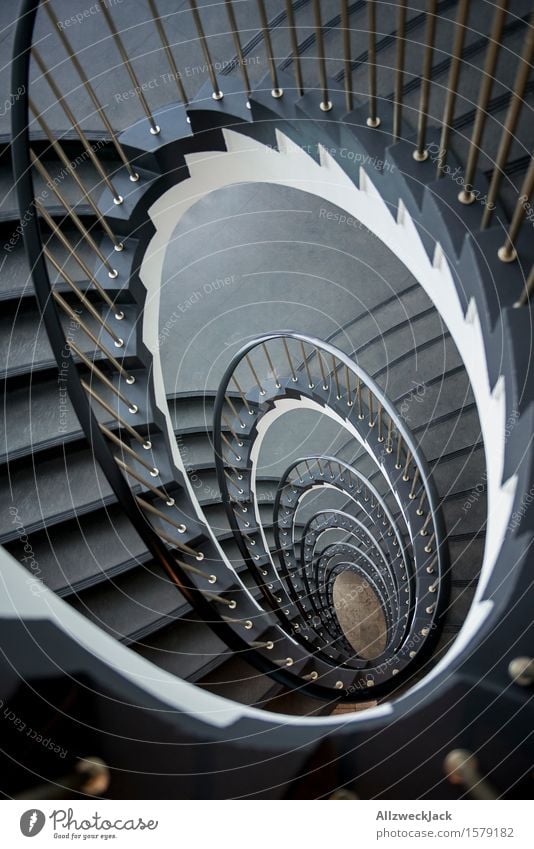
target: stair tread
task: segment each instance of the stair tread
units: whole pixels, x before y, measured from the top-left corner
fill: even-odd
[[[25,562],[25,546],[19,538],[7,544],[8,550],[37,578],[41,580],[53,591],[65,596],[106,580],[109,576],[118,574],[150,559],[149,552],[118,505],[114,504],[46,528],[28,535],[29,551],[34,558]]]
[[[267,698],[271,697],[280,686],[269,677],[261,673],[239,656],[234,655],[219,667],[209,673],[202,679],[197,682],[200,687],[207,689],[213,693],[243,704],[259,706]]]
[[[186,621],[179,621],[131,647],[140,655],[179,677],[195,681],[202,677],[228,659],[229,651],[223,642],[204,623],[196,621],[194,616],[190,615]]]
[[[167,575],[163,567],[153,563],[148,563],[139,566],[134,570],[69,597],[69,603],[102,629],[117,639],[130,643],[158,630],[174,621],[176,617],[188,611],[190,607]]]
[[[0,492],[0,538],[4,543],[19,536],[16,525],[21,524],[27,533],[111,503],[115,500],[110,487],[102,472],[96,465],[90,450],[86,449],[39,462],[33,467],[12,468],[10,472],[10,487],[5,486]]]

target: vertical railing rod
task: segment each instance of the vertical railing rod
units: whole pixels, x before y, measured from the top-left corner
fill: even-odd
[[[226,396],[226,402],[232,411],[232,412],[239,422],[242,428],[245,428],[245,424],[238,413],[236,408],[231,399],[229,396]]]
[[[369,85],[369,115],[366,122],[368,127],[377,128],[380,124],[380,119],[377,115],[377,91],[376,68],[376,5],[375,0],[368,0],[367,6],[368,12],[368,63]]]
[[[126,383],[130,385],[135,382],[135,377],[128,372],[103,344],[93,332],[81,321],[79,316],[62,297],[57,291],[53,291],[52,293],[55,300],[66,314],[72,321],[77,323],[85,334],[102,353],[104,357],[118,372],[125,379]]]
[[[189,0],[189,4],[202,49],[206,62],[208,72],[213,90],[212,97],[215,100],[222,100],[223,94],[219,87],[218,81],[215,73],[211,56],[202,22],[197,5],[196,0]]]
[[[115,204],[119,205],[123,202],[123,198],[116,190],[112,182],[102,166],[92,147],[78,123],[73,113],[56,83],[52,77],[37,48],[33,46],[32,53],[43,76],[69,121],[79,137],[87,154],[90,158],[97,172],[111,194]]]
[[[496,200],[504,169],[515,134],[523,102],[524,95],[530,72],[530,68],[534,53],[534,15],[530,20],[527,30],[523,49],[516,74],[510,104],[508,109],[494,166],[481,223],[481,229],[485,229],[489,224]]]
[[[293,382],[297,382],[298,379],[295,370],[289,350],[286,338],[282,337],[282,341],[291,374],[291,378]]]
[[[479,155],[482,138],[487,116],[487,109],[493,85],[508,3],[508,0],[500,0],[495,10],[491,33],[489,38],[482,78],[476,109],[474,124],[470,142],[464,178],[465,180],[464,187],[458,196],[459,200],[466,205],[476,200],[473,191],[473,182]]]
[[[275,368],[272,359],[265,343],[262,343],[262,347],[269,366],[270,371],[273,376],[275,380],[275,384],[276,388],[280,388],[281,385]]]
[[[426,147],[426,131],[427,127],[433,55],[437,18],[437,0],[428,0],[427,4],[424,54],[421,84],[421,91],[419,107],[416,150],[412,153],[415,160],[421,162],[428,158],[428,151]]]
[[[533,264],[525,284],[525,287],[520,297],[514,305],[517,308],[522,307],[528,303],[531,295],[534,289],[534,264]]]
[[[406,42],[405,39],[406,17],[406,4],[407,0],[399,0],[399,15],[397,31],[397,49],[395,75],[395,88],[393,118],[393,138],[396,142],[400,137],[401,131],[403,96],[405,53]]]
[[[117,238],[89,192],[80,179],[75,169],[65,153],[62,147],[54,137],[52,132],[43,117],[39,114],[33,101],[29,98],[30,107],[43,131],[47,137],[52,148],[63,164],[69,175],[76,183],[85,200],[89,203],[100,225],[113,243],[115,250],[120,251],[123,249],[123,244]],[[32,156],[35,157],[34,164],[41,169],[41,164],[32,150]],[[59,194],[56,190],[53,180],[51,186],[55,193],[59,198]],[[65,202],[61,200],[62,203],[65,207]]]
[[[121,391],[101,370],[93,361],[76,346],[74,342],[70,342],[70,348],[74,353],[106,387],[118,397],[127,407],[131,414],[138,412],[138,406],[125,396]],[[136,457],[135,452],[132,452]],[[143,463],[144,461],[139,461]]]
[[[162,489],[158,488],[140,475],[121,459],[115,456],[114,458],[116,463],[124,472],[149,490],[155,495],[165,502],[167,506],[174,506],[175,502],[175,499]],[[91,390],[91,395],[100,403],[99,396]],[[84,387],[88,392],[90,387],[82,381]],[[181,545],[179,542],[175,544]]]
[[[108,8],[105,3],[98,5],[105,19],[124,66],[130,78],[135,93],[138,97],[149,124],[151,134],[156,135],[160,133],[160,128],[156,123],[149,107],[142,88],[133,69],[122,39],[116,27]]]
[[[498,249],[498,256],[501,261],[506,262],[514,261],[517,257],[517,252],[515,247],[515,243],[517,238],[526,213],[526,208],[530,201],[534,188],[534,156],[531,156],[530,164],[522,184],[509,228],[507,233],[505,243]]]
[[[248,72],[244,55],[243,54],[240,36],[232,0],[225,0],[226,7],[232,34],[235,49],[243,78],[245,91],[247,98],[250,96],[251,90],[251,86]]]
[[[256,383],[259,389],[261,395],[265,395],[266,392],[259,377],[256,369],[254,365],[251,360],[250,356],[245,354],[245,359],[250,369]]]
[[[61,243],[82,269],[89,280],[93,280],[94,276],[82,258],[76,252],[46,209],[40,202],[36,202],[35,206],[40,216],[44,219],[54,235]],[[109,262],[104,256],[94,241],[91,235],[83,226],[74,212],[65,206],[67,212],[75,224],[80,223],[82,229],[80,231],[108,271],[108,275],[111,279],[115,279],[118,275],[117,270],[112,268]],[[65,203],[60,197],[60,202]]]
[[[336,390],[336,397],[338,400],[341,399],[341,395],[339,379],[337,368],[338,368],[336,359],[333,354],[331,358],[332,362],[332,372],[334,379]]]
[[[254,413],[248,402],[246,395],[236,377],[235,374],[231,377],[240,395],[244,405],[248,413],[250,414]]]
[[[98,404],[116,420],[120,427],[129,433],[131,437],[137,441],[144,448],[150,447],[150,443],[140,434],[113,409],[99,394],[95,392],[93,388],[82,379],[81,384],[90,397],[94,399]]]
[[[322,383],[322,389],[326,391],[328,387],[324,365],[321,352],[319,349],[316,349],[320,369],[321,373]]]
[[[319,68],[320,85],[322,93],[322,99],[320,105],[320,109],[325,112],[330,111],[333,105],[329,98],[326,68],[326,63],[321,12],[320,0],[313,0],[313,5],[317,51],[317,56]]]
[[[43,251],[48,261],[52,264],[55,269],[65,280],[71,288],[77,289],[78,286],[57,260],[45,244],[43,247]],[[98,292],[100,296],[108,306],[116,312],[116,317],[119,321],[124,317],[124,313],[117,310],[115,304],[108,294],[93,276],[89,281],[95,288]]]
[[[117,269],[113,267],[109,261],[104,255],[91,235],[89,231],[82,223],[78,215],[63,196],[54,182],[52,178],[44,166],[39,160],[32,150],[30,154],[32,162],[45,182],[52,190],[70,219],[71,219],[82,236],[90,246],[97,256],[102,264],[107,270],[109,276],[113,279],[117,276]],[[36,207],[44,218],[46,218],[48,224],[53,220],[43,205],[37,202]],[[74,253],[74,249],[70,248],[71,253]],[[57,229],[54,224],[54,229]]]
[[[182,80],[181,75],[178,69],[168,41],[166,33],[162,23],[161,17],[158,11],[155,0],[148,0],[148,4],[164,51],[181,100],[184,105],[188,105],[188,98]]]
[[[76,53],[69,40],[65,34],[64,29],[59,26],[59,20],[53,11],[50,0],[44,4],[44,8],[65,49],[81,80],[86,91],[94,105],[98,115],[104,126],[119,156],[127,170],[131,181],[135,182],[139,179],[139,175],[133,169],[115,132],[108,119],[96,93],[77,57]]]
[[[295,71],[295,76],[297,92],[300,97],[304,94],[304,89],[301,66],[299,52],[299,48],[293,6],[293,0],[285,0],[287,18],[290,37],[293,63]]]
[[[152,477],[156,477],[160,474],[158,468],[145,461],[138,453],[113,432],[106,427],[103,423],[99,423],[100,430],[107,438],[120,448],[121,451],[127,453],[148,471]],[[78,350],[78,356],[80,353]]]
[[[348,0],[341,0],[341,26],[343,34],[343,55],[344,77],[345,100],[346,110],[349,112],[353,109],[352,73],[351,62],[351,42],[349,22]]]
[[[458,88],[462,60],[462,56],[467,29],[467,22],[469,10],[470,0],[460,0],[456,21],[449,77],[447,87],[447,92],[442,122],[440,145],[437,168],[437,179],[441,178],[446,161]]]
[[[308,382],[308,387],[313,390],[314,385],[311,374],[308,360],[304,346],[304,342],[300,341],[300,345],[303,362],[306,371]]]
[[[272,84],[272,89],[271,93],[274,98],[279,98],[283,95],[283,91],[279,85],[277,68],[274,55],[270,33],[269,23],[264,0],[257,0],[259,14],[262,32],[266,50],[267,58]]]
[[[65,270],[61,269],[58,263],[54,266],[59,270],[65,281],[86,309],[107,334],[112,338],[116,347],[121,349],[124,345],[124,340],[119,337],[84,294],[75,284]],[[45,247],[44,252],[46,257],[50,260],[51,256]]]

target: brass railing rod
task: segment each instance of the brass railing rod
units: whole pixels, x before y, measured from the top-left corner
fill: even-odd
[[[245,393],[235,375],[233,374],[232,379],[235,385],[243,403],[248,413],[252,414],[253,410],[250,406]]]
[[[101,370],[98,366],[71,341],[69,344],[71,349],[101,382],[121,400],[127,407],[130,413],[134,414],[138,412],[138,406],[125,396],[118,388]]]
[[[179,96],[184,105],[188,105],[188,98],[182,80],[180,72],[178,70],[174,57],[172,53],[165,29],[162,23],[161,17],[158,11],[155,0],[148,0],[148,4],[164,51],[173,77],[176,84]]]
[[[115,250],[120,251],[123,249],[123,245],[116,237],[94,200],[89,190],[84,186],[71,162],[66,155],[62,147],[54,137],[44,118],[39,113],[31,98],[29,98],[29,104],[31,109],[49,141],[51,146],[64,166],[69,175],[76,183],[84,198],[90,205],[100,225],[105,231],[113,243]],[[51,188],[64,206],[66,205],[57,188],[52,180]],[[37,167],[42,166],[42,174],[45,168],[32,150],[32,157]],[[87,231],[83,228],[84,236]],[[80,230],[80,224],[77,225]]]
[[[205,33],[196,0],[189,0],[189,4],[203,53],[205,58],[207,68],[212,88],[212,98],[215,100],[222,100],[223,94],[219,87]]]
[[[82,379],[81,383],[84,388],[93,399],[117,421],[121,428],[127,431],[130,435],[133,438],[146,449],[151,448],[151,443],[140,434],[127,422],[119,415],[117,411],[100,396],[86,381]]]
[[[524,306],[529,302],[531,294],[534,290],[534,265],[530,268],[530,272],[526,281],[524,289],[520,297],[514,305],[514,306],[518,308]]]
[[[92,101],[99,116],[120,158],[127,170],[131,181],[135,182],[139,179],[139,175],[134,171],[116,134],[108,119],[96,93],[77,57],[76,53],[71,44],[62,27],[59,26],[59,20],[53,11],[50,0],[44,4],[44,8],[56,31],[63,45],[83,84],[84,88]]]
[[[301,66],[299,52],[299,48],[293,6],[293,0],[285,0],[286,12],[290,37],[293,63],[295,71],[295,76],[297,92],[300,97],[304,94],[304,89]]]
[[[114,458],[116,463],[124,472],[149,490],[155,495],[162,500],[169,506],[174,506],[174,499],[161,489],[160,489],[144,478],[140,475],[120,458],[115,456]]]
[[[230,450],[231,450],[234,455],[235,459],[239,462],[241,459],[240,455],[236,454],[235,450],[231,443],[228,439],[224,433],[221,433],[221,437],[222,439]]]
[[[245,355],[245,359],[249,367],[259,389],[261,396],[266,394],[265,390],[262,385],[262,383],[259,377],[256,369],[249,355]]]
[[[241,42],[238,25],[236,19],[232,0],[225,0],[226,7],[232,34],[235,49],[243,79],[246,96],[249,97],[251,92],[251,85],[245,59],[243,54]]]
[[[474,124],[470,142],[464,178],[465,182],[464,188],[459,194],[459,200],[463,203],[471,203],[476,199],[473,190],[473,182],[479,155],[482,138],[487,116],[487,109],[493,85],[508,3],[508,0],[499,0],[496,6],[491,32],[489,38],[482,78],[476,109]]]
[[[470,0],[460,0],[455,26],[455,30],[445,105],[442,120],[442,125],[440,141],[440,151],[438,159],[437,174],[438,179],[443,176],[443,169],[446,161],[457,94],[462,60],[462,56],[466,34]]]
[[[177,550],[188,554],[198,560],[202,560],[204,557],[202,553],[197,551],[182,543],[178,540],[158,527],[156,531],[161,538],[170,544],[176,546]],[[188,564],[178,561],[182,567],[189,571],[200,575],[208,580],[211,584],[216,582],[208,579],[215,578],[215,576],[210,576],[197,568]]]
[[[86,309],[108,334],[113,340],[116,347],[121,348],[124,344],[124,340],[118,336],[85,295],[77,286],[67,273],[54,259],[45,246],[44,251],[45,255],[63,277],[65,281]]]
[[[485,229],[489,224],[496,200],[500,184],[518,123],[531,65],[534,54],[534,14],[528,25],[522,53],[515,77],[510,104],[508,109],[494,166],[481,223],[481,229]]]
[[[314,385],[311,374],[308,359],[305,350],[303,341],[300,342],[301,353],[304,365],[306,372],[308,382],[308,386],[310,389],[314,388]]]
[[[102,166],[91,145],[87,139],[84,132],[78,123],[64,96],[51,75],[37,48],[32,45],[32,53],[43,76],[72,126],[81,140],[83,146],[101,179],[111,194],[115,204],[119,205],[123,202],[123,198],[116,190],[111,180]]]
[[[266,357],[269,367],[270,371],[273,376],[275,380],[275,384],[276,388],[280,388],[281,385],[275,368],[271,357],[267,347],[265,343],[262,343],[262,348]]]
[[[137,503],[144,509],[160,518],[175,528],[180,534],[186,533],[187,527],[184,523],[175,521],[172,517],[157,508],[149,502],[138,496],[136,496]]]
[[[99,423],[99,427],[106,437],[124,452],[130,455],[134,460],[140,464],[149,472],[152,477],[157,477],[160,470],[146,461],[126,443],[118,436],[106,427],[103,423]]]
[[[283,94],[283,90],[279,87],[278,73],[271,40],[269,23],[264,0],[257,0],[258,9],[261,27],[266,50],[267,58],[272,84],[272,96],[279,99]]]
[[[397,39],[397,48],[395,70],[395,88],[393,118],[393,138],[395,141],[400,138],[401,130],[403,99],[404,72],[405,60],[405,50],[406,44],[405,40],[406,18],[407,9],[406,6],[407,0],[399,0],[399,14],[396,41]]]
[[[416,161],[425,161],[428,157],[428,152],[426,148],[426,135],[430,94],[431,77],[437,18],[437,0],[427,0],[425,43],[421,83],[421,91],[418,115],[417,142],[413,156]]]
[[[117,272],[102,252],[90,233],[84,226],[76,212],[72,208],[54,183],[48,172],[32,151],[30,153],[32,162],[54,193],[65,210],[67,215],[73,222],[80,233],[97,255],[102,263],[106,267],[109,277],[113,279],[117,277]],[[35,207],[56,236],[75,258],[82,268],[82,261],[78,256],[62,232],[57,226],[43,204],[36,199]],[[88,271],[87,266],[83,262],[83,271]],[[89,270],[88,279],[92,278],[92,274]]]
[[[320,104],[320,109],[325,112],[330,111],[333,105],[329,98],[329,94],[326,67],[326,61],[324,43],[320,0],[313,0],[313,6],[317,52],[317,57],[319,69],[320,86],[322,93],[322,98]]]
[[[119,53],[124,66],[130,78],[135,93],[139,99],[150,126],[150,133],[154,135],[159,134],[160,130],[154,119],[146,99],[142,88],[133,69],[122,39],[118,31],[108,8],[105,3],[98,5],[105,19],[116,47]]]
[[[297,377],[292,359],[289,350],[288,346],[287,341],[284,336],[282,339],[283,345],[288,363],[291,373],[291,378],[293,382],[297,382],[298,378]]]
[[[128,384],[132,385],[135,381],[135,377],[131,375],[101,342],[93,332],[81,321],[79,316],[62,297],[57,291],[53,291],[52,294],[54,298],[71,320],[77,323],[85,334],[103,354],[104,356],[124,378]]]
[[[534,157],[531,156],[529,167],[523,181],[508,231],[506,237],[505,243],[499,248],[498,253],[499,259],[504,262],[509,262],[514,261],[517,257],[517,253],[515,245],[522,224],[526,214],[526,210],[534,190]]]
[[[351,44],[349,20],[348,0],[341,0],[341,26],[343,34],[343,57],[345,100],[346,109],[349,113],[353,107],[352,71],[351,64]]]
[[[71,288],[76,289],[80,288],[56,259],[46,244],[43,247],[43,252],[48,260],[56,270],[66,281]],[[105,290],[101,286],[95,278],[91,276],[90,281],[104,301],[107,303],[110,308],[116,311],[115,316],[119,321],[124,317],[124,313],[121,311],[117,311],[113,301]]]
[[[224,423],[240,447],[244,444],[243,443],[239,438],[237,434],[233,428],[227,417],[223,414],[221,419],[225,422]]]
[[[380,120],[377,115],[377,90],[376,67],[376,5],[375,0],[368,0],[367,6],[368,12],[368,63],[369,85],[369,115],[367,119],[367,125],[372,128],[377,128],[380,124]]]
[[[229,396],[226,396],[226,402],[234,415],[240,423],[243,428],[246,426],[242,419],[241,418],[232,400]]]

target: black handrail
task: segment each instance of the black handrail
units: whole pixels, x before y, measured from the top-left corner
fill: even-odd
[[[360,378],[364,385],[369,388],[395,423],[397,431],[401,435],[421,473],[421,481],[427,492],[429,510],[432,514],[437,538],[443,539],[445,535],[445,527],[439,507],[440,503],[434,482],[426,459],[422,454],[409,430],[402,421],[393,404],[384,394],[382,390],[372,377],[367,374],[364,369],[348,357],[344,352],[325,342],[310,335],[292,331],[276,331],[255,338],[247,343],[235,354],[224,373],[217,392],[214,407],[214,445],[218,479],[223,493],[228,491],[222,463],[222,442],[221,435],[222,414],[227,388],[236,369],[246,355],[256,347],[277,339],[291,339],[311,345],[317,350],[333,356]],[[441,547],[437,546],[438,556],[443,557],[444,553],[439,551]],[[228,518],[230,519],[231,508],[227,507]]]
[[[280,525],[278,519],[280,512],[280,503],[285,487],[289,485],[289,476],[291,472],[305,461],[312,464],[315,459],[327,464],[336,464],[346,472],[351,474],[365,486],[381,508],[395,534],[399,550],[402,554],[404,567],[407,573],[411,572],[411,565],[407,555],[402,535],[385,502],[372,483],[356,469],[335,457],[326,455],[308,455],[292,463],[285,471],[281,477],[277,491],[273,508],[275,547],[281,558],[282,545],[280,535]],[[309,527],[317,516],[313,516],[308,522],[302,534],[301,549],[301,563],[304,562],[305,541]],[[389,570],[394,584],[399,591],[399,583],[394,573]],[[321,507],[320,514],[332,512],[340,514],[339,510],[327,510]],[[310,587],[305,575],[304,581],[310,594],[314,592]],[[349,488],[341,491],[350,496]]]
[[[387,414],[394,425],[399,448],[404,445],[406,452],[406,458],[403,463],[414,465],[420,477],[419,485],[427,500],[427,519],[419,532],[427,534],[430,521],[432,526],[431,538],[435,540],[432,559],[436,564],[436,599],[432,612],[438,614],[441,610],[445,592],[445,582],[442,587],[442,578],[446,576],[447,553],[445,529],[437,493],[428,465],[408,428],[397,413],[396,409],[373,379],[357,364],[341,351],[329,344],[309,335],[292,331],[276,331],[252,339],[235,354],[224,373],[216,397],[214,407],[213,438],[217,478],[226,514],[236,542],[247,565],[253,575],[256,571],[234,511],[227,480],[227,464],[223,455],[222,418],[229,384],[233,378],[242,394],[243,405],[253,414],[252,397],[258,389],[261,397],[266,392],[259,383],[256,367],[252,365],[249,355],[256,348],[262,348],[271,370],[273,362],[268,354],[268,344],[276,340],[282,340],[292,376],[292,382],[298,382],[297,373],[302,371],[301,367],[295,368],[291,361],[287,342],[292,340],[312,346],[315,355],[328,355],[332,360],[332,371],[328,376],[328,381],[336,380],[337,397],[340,397],[337,370],[344,367],[357,377],[359,387],[363,386]],[[248,400],[235,376],[237,369],[245,359],[254,376],[255,386]],[[276,539],[276,549],[281,550],[279,535]],[[281,375],[276,375],[276,386],[280,386]],[[299,394],[306,394],[306,389],[298,388]],[[278,505],[280,501],[280,489],[277,494]],[[308,365],[307,370],[308,383],[310,378]],[[368,409],[371,418],[372,404]],[[410,530],[413,545],[415,538]],[[402,513],[404,505],[399,504]]]

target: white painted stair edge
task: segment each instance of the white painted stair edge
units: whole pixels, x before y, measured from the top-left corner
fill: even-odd
[[[165,247],[179,221],[192,206],[209,193],[228,186],[251,182],[274,183],[307,192],[335,205],[358,220],[388,247],[413,275],[436,307],[453,338],[471,381],[481,424],[487,467],[488,517],[484,558],[474,602],[458,637],[445,657],[432,669],[431,678],[443,669],[469,642],[478,628],[490,613],[493,603],[483,599],[484,591],[499,554],[510,519],[517,482],[515,475],[503,483],[505,432],[505,392],[504,377],[499,378],[492,392],[485,362],[485,350],[476,304],[473,300],[464,316],[449,264],[440,245],[436,246],[433,262],[429,260],[411,216],[400,200],[396,219],[364,168],[360,168],[360,189],[356,186],[325,148],[319,145],[320,163],[316,162],[309,154],[281,132],[277,131],[278,151],[232,130],[223,130],[227,151],[202,152],[185,156],[190,176],[169,190],[155,202],[149,212],[157,231],[147,251],[140,275],[148,292],[143,328],[145,342],[153,354],[158,401],[163,412],[167,409],[157,342],[157,330],[159,323],[159,292]],[[175,460],[178,467],[184,469],[177,448]]]

